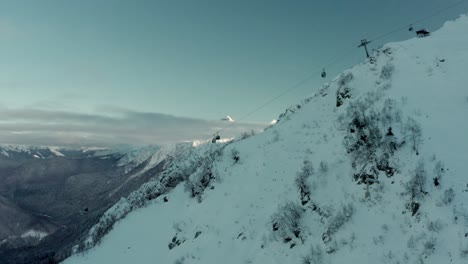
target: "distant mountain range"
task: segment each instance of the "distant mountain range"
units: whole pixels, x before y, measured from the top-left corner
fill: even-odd
[[[129,147],[115,149],[101,148],[76,148],[0,145],[0,257],[1,263],[48,263],[53,260],[60,259],[70,254],[71,247],[87,234],[90,228],[108,208],[150,179],[158,177],[180,145],[191,146],[191,143],[161,146]]]

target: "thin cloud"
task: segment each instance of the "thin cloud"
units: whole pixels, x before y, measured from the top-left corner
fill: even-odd
[[[9,109],[0,107],[0,143],[13,144],[48,145],[109,146],[119,144],[152,144],[209,139],[219,130],[230,124],[225,121],[214,121],[174,116],[159,113],[139,112],[122,109],[113,109],[116,111],[106,111],[102,114],[86,114],[63,111],[54,111],[39,109]],[[267,124],[239,123],[222,132],[222,137],[235,137],[246,131],[263,129]]]

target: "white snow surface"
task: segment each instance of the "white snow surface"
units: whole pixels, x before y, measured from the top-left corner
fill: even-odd
[[[50,151],[55,155],[59,157],[63,157],[66,156],[57,149],[58,148],[53,147],[49,147]]]
[[[146,161],[153,155],[162,147],[158,145],[148,145],[150,146],[140,147],[136,148],[125,151],[125,155],[120,159],[118,165],[120,166],[124,166],[130,164],[134,165],[132,166],[137,166]]]
[[[226,117],[222,118],[223,121],[234,122],[234,119],[232,118],[228,115]]]
[[[48,236],[48,233],[46,232],[39,231],[31,229],[31,230],[28,231],[22,234],[21,237],[24,238],[30,237],[35,238],[40,240]]]
[[[4,155],[2,156],[10,157],[10,153],[8,152],[22,152],[30,154],[34,151],[31,147],[23,145],[16,145],[4,144],[0,144],[0,154]]]
[[[365,62],[345,72],[296,107],[288,109],[280,118],[279,122],[262,133],[243,140],[217,144],[203,144],[197,147],[218,149],[224,145],[222,153],[208,166],[214,177],[199,199],[191,198],[183,182],[167,193],[153,200],[145,207],[134,210],[116,224],[111,232],[94,248],[66,259],[65,264],[104,263],[169,263],[237,264],[244,263],[435,263],[468,263],[468,175],[465,167],[468,163],[468,17],[464,16],[456,21],[446,23],[443,28],[426,38],[417,38],[402,42],[386,44],[375,56],[375,63]],[[367,196],[365,184],[358,184],[353,176],[373,172],[365,157],[357,156],[345,146],[346,140],[358,133],[350,132],[349,125],[353,120],[353,110],[358,104],[365,109],[364,113],[382,133],[380,141],[384,139],[388,126],[392,127],[398,147],[389,159],[389,164],[396,170],[390,178],[381,171],[376,172],[376,183],[370,185]],[[300,236],[296,237],[286,229],[286,237],[273,230],[274,218],[288,202],[301,208],[300,218],[284,220],[281,226],[288,226],[288,221],[297,223]],[[310,202],[301,206],[300,193],[295,181],[305,161],[310,162],[315,169],[306,180],[310,190]],[[348,87],[351,95],[340,107],[336,106],[337,90]],[[408,186],[417,173],[423,174],[414,197],[408,193]],[[421,206],[413,216],[408,205],[415,201]],[[389,117],[384,115],[383,107],[391,108]],[[372,155],[380,155],[385,147],[379,147]],[[432,178],[438,178],[440,184],[436,187]],[[421,141],[413,149],[412,140]],[[232,158],[238,150],[239,162]],[[415,139],[417,132],[420,128],[421,137]],[[189,176],[192,180],[201,169]],[[351,80],[345,80],[348,74],[352,74]]]

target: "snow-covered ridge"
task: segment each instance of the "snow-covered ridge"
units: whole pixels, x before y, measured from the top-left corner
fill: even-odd
[[[429,37],[388,44],[374,54],[373,63],[364,62],[341,74],[314,94],[286,111],[277,123],[262,133],[243,140],[221,144],[206,144],[186,152],[168,169],[160,180],[149,183],[116,205],[102,221],[115,221],[112,217],[117,215],[120,220],[94,249],[71,257],[64,263],[205,263],[296,263],[300,264],[353,263],[466,263],[468,259],[468,180],[466,176],[468,122],[463,122],[468,114],[468,73],[468,34],[468,17],[464,16],[454,22],[449,22]],[[109,232],[97,226],[94,232]],[[89,244],[96,244],[91,233]]]
[[[217,157],[216,152],[219,156],[220,150],[225,147],[222,145],[212,145],[208,142],[201,144],[195,144],[188,142],[168,145],[162,147],[147,159],[145,167],[134,176],[134,178],[154,167],[160,162],[167,159],[171,160],[163,175],[158,178],[146,183],[125,198],[121,198],[121,200],[104,213],[97,224],[93,226],[86,237],[77,245],[73,249],[74,253],[82,252],[96,245],[104,235],[106,235],[113,227],[115,223],[131,212],[146,205],[153,200],[168,192],[179,183],[185,180],[185,175],[189,175],[196,171],[201,163],[209,164]]]
[[[40,146],[20,145],[4,144],[0,144],[0,155],[8,158],[12,158],[11,154],[12,155],[17,154],[29,155],[32,157],[43,159],[49,156],[54,157],[65,157],[66,155],[61,152],[71,151],[80,152],[84,154],[91,154],[98,155],[98,153],[105,151],[109,151],[109,148],[90,147],[80,147],[72,148],[74,147],[51,146]]]
[[[124,166],[130,163],[135,163],[136,165],[137,166],[147,160],[155,153],[161,148],[161,146],[155,145],[149,145],[151,146],[147,146],[136,148],[132,148],[129,150],[123,151],[125,155],[119,160],[119,166]]]
[[[22,238],[26,238],[28,237],[35,238],[39,240],[40,240],[48,236],[48,233],[40,231],[34,230],[29,230],[21,235]]]
[[[156,153],[160,152],[159,156],[162,160],[165,153],[169,153],[170,145],[164,146],[155,145],[138,147],[131,146],[123,147],[74,147],[52,146],[38,146],[20,145],[0,144],[0,155],[9,158],[13,158],[12,155],[17,154],[28,155],[34,158],[43,159],[53,157],[67,157],[66,152],[72,152],[73,156],[92,157],[100,157],[111,156],[120,157],[118,164],[120,166],[136,167],[151,158]]]
[[[28,155],[34,158],[40,159],[44,159],[45,157],[50,155],[58,157],[66,156],[60,152],[58,147],[36,146],[14,145],[0,144],[0,155],[11,159],[13,154],[19,154]]]

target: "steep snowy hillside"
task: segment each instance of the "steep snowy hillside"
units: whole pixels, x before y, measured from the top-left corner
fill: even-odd
[[[374,63],[365,62],[343,73],[314,95],[282,114],[279,122],[260,134],[240,141],[220,144],[204,144],[187,152],[164,173],[160,180],[148,183],[128,198],[122,200],[101,218],[101,224],[94,227],[83,249],[96,244],[96,233],[107,233],[115,221],[125,216],[95,247],[65,260],[65,264],[86,263],[201,263],[205,264],[232,263],[315,263],[468,263],[468,177],[465,166],[468,162],[468,85],[468,17],[449,23],[429,37],[388,44],[374,54]]]

